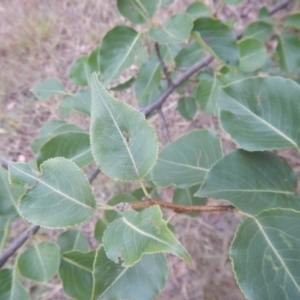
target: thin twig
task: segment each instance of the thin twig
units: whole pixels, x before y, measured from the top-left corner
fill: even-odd
[[[196,212],[206,212],[221,211],[225,211],[236,212],[237,210],[234,206],[230,205],[216,206],[204,206],[188,205],[184,205],[168,202],[165,201],[152,198],[144,197],[142,201],[134,203],[129,203],[129,208],[135,210],[137,209],[149,207],[155,205],[159,205],[160,207],[172,210],[177,213]]]
[[[37,233],[40,228],[40,226],[32,224],[27,228],[16,238],[10,243],[8,247],[4,250],[0,256],[0,269],[4,264],[28,239]],[[92,183],[100,172],[98,168],[91,172],[91,173],[88,177],[89,183]]]
[[[274,14],[280,10],[288,6],[291,2],[291,0],[284,0],[282,1],[281,1],[274,5],[269,9],[269,15],[273,15]]]
[[[155,46],[155,51],[161,66],[164,74],[168,83],[168,86],[172,86],[173,84],[172,80],[169,73],[166,65],[163,59],[162,58],[159,47],[159,45],[156,41]]]
[[[164,135],[167,143],[170,143],[171,141],[168,128],[164,115],[161,109],[158,109],[158,113],[162,126]]]

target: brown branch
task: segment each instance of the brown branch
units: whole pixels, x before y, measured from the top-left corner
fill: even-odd
[[[273,15],[274,14],[280,10],[286,8],[291,2],[291,0],[284,0],[282,1],[281,1],[274,5],[269,9],[269,15]]]
[[[167,124],[163,113],[161,109],[158,109],[158,113],[163,129],[163,130],[165,137],[167,143],[170,143],[171,141],[169,133]]]
[[[185,205],[177,204],[160,200],[152,198],[145,197],[139,202],[133,203],[129,203],[129,207],[128,208],[135,210],[137,209],[149,207],[155,205],[159,205],[160,207],[172,210],[177,213],[198,212],[204,212],[223,211],[236,212],[237,210],[234,206],[230,205],[216,206],[203,206],[189,205]]]
[[[0,256],[0,269],[4,264],[28,239],[37,233],[40,228],[40,226],[32,224],[27,228],[16,238],[12,241],[8,247],[4,250]],[[92,183],[100,172],[98,168],[91,172],[91,173],[88,177],[89,183]]]

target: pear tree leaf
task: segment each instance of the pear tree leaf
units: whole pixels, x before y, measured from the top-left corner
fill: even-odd
[[[212,55],[226,64],[235,67],[237,67],[239,63],[239,51],[234,33],[230,29],[229,27],[220,21],[220,20],[208,17],[201,17],[194,21],[193,36],[203,49],[204,49],[211,53]]]
[[[18,277],[17,276],[17,272],[16,268],[14,269],[4,269],[0,270],[0,300],[5,300],[9,299],[18,300],[30,300],[30,297],[28,293],[21,283]]]
[[[95,239],[100,243],[102,243],[102,238],[105,231],[107,227],[108,223],[105,219],[106,218],[102,218],[97,220],[95,227],[94,234]]]
[[[272,30],[272,24],[267,23],[269,22],[260,21],[256,21],[251,23],[246,27],[246,28],[243,33],[243,38],[255,38],[260,40],[264,43],[268,40],[271,34]]]
[[[176,14],[171,17],[167,22],[164,29],[156,28],[151,28],[149,32],[150,38],[159,43],[166,44],[179,43],[188,42],[193,26],[193,21],[191,17],[187,14],[182,13],[180,14]]]
[[[194,2],[187,7],[186,12],[189,15],[193,18],[193,20],[197,19],[201,17],[203,17],[210,16],[210,12],[206,5],[204,3],[200,2]]]
[[[9,235],[11,220],[11,219],[1,216],[0,217],[0,252],[1,254],[4,248]]]
[[[142,295],[143,300],[150,300],[155,298],[160,293],[166,282],[168,270],[167,260],[163,254],[144,255],[138,263],[130,267],[125,267],[108,259],[105,253],[103,246],[100,246],[97,251],[94,264],[93,276],[94,280],[92,300],[127,299],[136,300],[140,300]]]
[[[78,86],[85,86],[89,84],[89,79],[91,75],[91,73],[87,64],[88,56],[85,55],[80,57],[71,65],[69,73],[69,76],[73,83]]]
[[[279,299],[298,299],[300,292],[300,278],[299,274],[300,266],[300,258],[299,254],[300,242],[300,212],[289,209],[268,209],[253,217],[248,218],[242,222],[237,231],[230,250],[230,254],[236,279],[247,299],[264,299],[268,300]]]
[[[31,91],[39,100],[45,100],[55,95],[63,94],[67,93],[66,92],[64,88],[60,81],[56,78],[50,77],[39,83],[34,86]]]
[[[216,134],[209,130],[204,129],[202,130],[195,130],[183,136],[176,141],[165,146],[160,154],[157,162],[152,171],[153,181],[157,187],[165,187],[173,184],[177,187],[184,188],[200,183],[204,180],[205,175],[214,163],[222,157],[222,150],[220,141]]]
[[[266,50],[262,41],[254,38],[246,38],[239,41],[238,45],[240,53],[240,61],[239,70],[242,72],[253,72],[259,70],[266,62],[268,58],[268,56]]]
[[[91,152],[89,134],[85,133],[75,132],[69,132],[56,135],[45,143],[40,149],[38,153],[37,161],[38,167],[45,161],[51,158],[58,157],[64,157],[72,161],[76,164],[81,168],[87,165],[93,161],[93,158]]]
[[[20,183],[32,185],[20,199],[19,204],[19,210],[22,216],[29,221],[42,227],[56,228],[60,228],[78,225],[84,222],[93,214],[96,204],[92,190],[86,177],[82,171],[72,162],[62,157],[46,160],[40,167],[41,175],[37,174],[34,170],[30,169],[26,164],[18,163],[10,163],[9,167],[10,173],[10,179],[13,183],[16,181]]]
[[[117,2],[117,6],[119,11],[121,15],[128,19],[132,22],[136,24],[140,24],[144,23],[152,17],[158,8],[159,6],[160,1],[158,0],[150,0],[152,1],[144,0],[118,0]]]
[[[300,114],[299,98],[300,90],[300,86],[292,80],[279,77],[254,77],[243,80],[231,84],[223,88],[223,92],[220,95],[219,106],[221,109],[220,116],[222,128],[232,136],[233,140],[243,148],[249,151],[278,149],[283,148],[294,148],[299,150],[300,140],[299,128]]]
[[[73,251],[88,252],[89,248],[88,242],[86,238],[81,231],[75,230],[67,230],[58,236],[57,241],[57,243],[60,247],[60,251],[63,255],[63,253]]]
[[[97,164],[103,173],[115,180],[130,181],[140,179],[147,175],[157,160],[158,150],[158,144],[155,132],[148,122],[145,119],[144,115],[125,103],[112,97],[104,88],[94,75],[92,82],[92,105],[91,128],[90,132],[92,154]]]
[[[111,87],[110,86],[110,90],[119,92],[127,89],[131,87],[135,81],[137,79],[134,77],[132,77],[119,84],[115,86]]]
[[[191,43],[182,48],[178,54],[176,55],[175,60],[176,66],[180,68],[186,68],[190,67],[202,58],[203,54],[203,49],[196,43]]]
[[[199,197],[210,197],[218,200],[225,199],[229,201],[240,210],[248,214],[255,215],[263,210],[272,207],[289,208],[300,209],[300,199],[296,197],[296,178],[290,166],[275,155],[269,152],[247,152],[243,150],[236,150],[225,156],[214,165],[208,172],[202,185],[199,190],[195,195]]]
[[[73,298],[78,299],[91,299],[93,284],[93,265],[95,257],[96,252],[92,251],[87,253],[84,253],[76,251],[72,251],[63,254],[61,258],[61,264],[59,268],[59,276],[62,282],[64,291],[67,295]]]
[[[300,43],[300,39],[294,34],[287,33],[283,33],[277,37],[278,45],[276,50],[278,54],[281,69],[289,75],[293,75],[299,69],[300,63],[300,55],[299,51]]]
[[[179,99],[177,108],[181,116],[186,119],[191,121],[194,117],[197,110],[197,106],[194,98],[192,97],[183,97]]]
[[[18,268],[22,276],[40,282],[46,282],[55,275],[58,270],[60,262],[60,249],[58,245],[53,243],[47,242],[42,242],[40,244],[28,249],[21,254],[18,258],[17,263]]]
[[[300,30],[300,12],[298,11],[299,12],[295,12],[289,15],[288,17],[284,22],[285,25],[292,28]]]
[[[168,228],[166,221],[162,217],[162,213],[159,206],[155,205],[146,209],[145,209],[139,213],[133,210],[125,211],[124,212],[122,217],[117,219],[108,225],[103,237],[103,244],[108,258],[117,263],[120,259],[122,262],[122,266],[129,267],[140,261],[144,254],[151,254],[169,252],[190,263],[190,258],[189,254]]]
[[[101,44],[100,53],[100,59],[101,63],[100,67],[101,71],[101,78],[106,86],[111,80],[112,80],[117,78],[121,73],[121,72],[130,67],[134,60],[135,55],[138,49],[141,48],[141,34],[139,34],[132,28],[127,26],[119,25],[108,31],[104,37]]]
[[[69,97],[65,99],[70,103],[68,104],[70,108],[75,110],[76,111],[87,115],[90,116],[91,106],[91,93],[90,89],[83,89],[79,91],[73,96],[69,96]],[[63,105],[63,104],[64,103],[60,104]]]

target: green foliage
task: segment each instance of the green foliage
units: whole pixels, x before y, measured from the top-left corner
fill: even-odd
[[[177,213],[185,213],[187,217],[198,217],[201,211],[214,209],[206,206],[208,196],[215,200],[227,200],[232,206],[224,207],[245,217],[236,232],[229,251],[236,280],[246,297],[250,299],[297,299],[300,292],[299,272],[300,250],[300,197],[297,191],[297,177],[293,169],[277,154],[269,151],[291,148],[295,157],[300,154],[300,113],[299,98],[300,92],[299,11],[286,15],[284,19],[272,18],[265,7],[261,8],[256,19],[248,25],[238,39],[229,25],[233,21],[217,19],[223,7],[208,7],[201,2],[194,2],[181,12],[169,17],[165,24],[159,23],[162,9],[174,1],[119,0],[116,5],[121,15],[133,23],[132,27],[119,24],[105,34],[100,45],[76,60],[70,67],[69,76],[76,88],[69,92],[57,78],[49,78],[34,86],[32,92],[40,101],[54,96],[61,99],[60,113],[64,116],[76,111],[90,122],[90,132],[58,118],[43,124],[38,137],[30,144],[36,159],[31,163],[10,162],[7,171],[0,167],[0,251],[4,253],[10,236],[12,220],[20,218],[45,228],[63,228],[58,237],[45,242],[45,236],[37,238],[20,249],[14,261],[0,271],[0,299],[26,300],[31,298],[22,283],[24,278],[45,284],[50,279],[60,280],[66,295],[77,300],[96,299],[155,299],[164,288],[168,275],[168,266],[165,254],[172,254],[189,263],[195,258],[189,256],[187,239],[178,242],[176,229],[166,219],[162,209],[170,209]],[[137,106],[150,117],[158,110],[163,114],[163,103],[174,91],[179,94],[177,108],[179,114],[196,126],[197,110],[212,117],[214,131],[207,129],[193,129],[167,144],[158,139],[155,131],[143,114],[123,101],[122,92],[128,89],[135,93]],[[137,181],[141,188],[130,192],[114,195],[103,202],[96,198],[91,185],[93,178],[86,179],[85,172],[93,165],[114,181]],[[88,239],[79,226],[86,221],[97,211],[97,218]],[[171,186],[167,191],[173,191],[171,202],[160,200],[161,189]],[[223,154],[223,138],[229,136],[239,149],[225,145]],[[228,0],[224,5],[239,5],[243,0]],[[115,92],[120,100],[114,98]]]

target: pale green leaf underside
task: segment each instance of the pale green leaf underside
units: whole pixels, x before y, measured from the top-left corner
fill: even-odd
[[[206,176],[203,184],[195,196],[204,197],[209,197],[220,200],[225,199],[229,201],[239,209],[246,213],[254,215],[267,208],[271,207],[292,208],[299,209],[300,205],[300,200],[296,198],[296,179],[291,169],[287,164],[274,154],[267,152],[247,152],[243,150],[236,150],[225,156],[213,166]]]
[[[57,228],[73,226],[84,222],[93,214],[96,204],[92,190],[85,175],[82,172],[74,163],[64,158],[54,158],[46,161],[40,166],[41,172],[41,177],[23,168],[23,164],[11,164],[10,167],[13,172],[10,177],[18,175],[34,184],[31,188],[27,190],[20,200],[19,205],[19,210],[23,217],[35,224],[45,227]]]
[[[58,245],[53,243],[47,242],[43,242],[33,248],[28,249],[19,256],[17,264],[19,270],[22,276],[40,282],[47,282],[58,270],[60,262],[60,249]]]
[[[156,162],[158,150],[158,144],[156,135],[153,129],[145,119],[144,115],[125,103],[112,97],[104,88],[94,75],[92,81],[92,98],[91,135],[91,146],[94,159],[103,173],[116,180],[130,181],[142,178],[148,173]]]
[[[34,86],[32,89],[33,94],[40,100],[45,100],[55,95],[60,94],[64,94],[65,90],[63,86],[60,81],[56,78],[48,78]]]
[[[7,240],[9,236],[9,235],[11,220],[7,218],[0,216],[0,252],[1,254],[5,246]]]
[[[206,173],[215,162],[222,157],[222,151],[219,139],[214,132],[204,129],[206,130],[196,130],[183,136],[176,141],[165,146],[160,154],[157,162],[152,171],[153,181],[156,186],[165,187],[173,184],[181,188],[185,188],[202,182]]]
[[[266,300],[283,299],[298,299],[300,292],[300,225],[299,221],[300,217],[300,213],[293,210],[275,209],[271,209],[262,212],[255,217],[246,219],[240,226],[236,234],[230,250],[230,256],[233,263],[233,267],[237,281],[245,295],[249,299],[258,300],[262,299]]]
[[[142,295],[143,300],[150,300],[159,294],[165,284],[168,273],[168,266],[165,256],[162,254],[144,255],[139,262],[138,262],[131,267],[124,267],[120,264],[117,264],[108,259],[105,253],[103,246],[100,246],[97,251],[96,258],[95,257],[93,276],[94,280],[93,289],[93,294],[92,299],[95,300],[125,299],[140,300]]]
[[[119,25],[107,32],[102,41],[100,51],[100,58],[101,78],[106,86],[111,80],[116,78],[120,75],[122,71],[129,67],[133,63],[135,55],[137,51],[141,46],[141,34],[138,34],[133,28]]]
[[[299,150],[300,140],[300,107],[299,102],[300,86],[292,80],[279,77],[271,77],[267,78],[259,77],[254,77],[234,83],[224,88],[222,93],[220,93],[221,122],[222,128],[231,135],[235,142],[245,149],[250,151],[261,150],[268,150],[284,148],[295,148]]]
[[[105,248],[106,254],[111,261],[118,262],[119,258],[123,261],[122,265],[125,267],[131,266],[138,262],[144,254],[149,254],[169,252],[189,262],[190,262],[190,257],[188,253],[168,228],[166,222],[162,218],[162,213],[159,207],[156,205],[146,209],[139,213],[135,211],[125,211],[122,217],[117,219],[108,225],[103,237],[103,244]]]
[[[77,230],[68,230],[64,232],[57,238],[57,243],[60,247],[60,252],[63,253],[73,251],[88,252],[89,247],[88,242],[86,238],[82,232]]]

